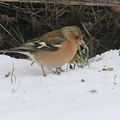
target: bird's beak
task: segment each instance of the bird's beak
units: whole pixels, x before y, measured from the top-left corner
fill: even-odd
[[[83,47],[87,44],[84,42],[85,41],[80,39],[78,44],[80,45],[78,46],[83,46]]]

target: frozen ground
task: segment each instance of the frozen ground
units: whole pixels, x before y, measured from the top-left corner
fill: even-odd
[[[61,74],[62,75],[57,75],[48,71],[47,77],[43,77],[40,67],[34,63],[31,67],[31,62],[28,60],[24,60],[12,58],[4,55],[0,55],[0,120],[120,120],[120,58],[118,49],[117,50],[109,51],[99,56],[99,55],[94,58],[90,60],[89,65],[83,68],[77,68],[74,70],[68,70]]]

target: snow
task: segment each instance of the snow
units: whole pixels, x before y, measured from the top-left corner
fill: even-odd
[[[64,66],[65,71],[61,75],[57,75],[47,69],[47,75],[45,78],[42,74],[40,66],[36,64],[31,65],[31,61],[22,59],[17,59],[4,55],[0,55],[0,120],[120,120],[120,61],[119,50],[111,50],[95,57],[89,60],[89,65],[82,68],[77,68],[74,70],[66,69],[66,66]]]

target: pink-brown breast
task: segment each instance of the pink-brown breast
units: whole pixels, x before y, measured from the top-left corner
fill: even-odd
[[[76,53],[78,46],[75,42],[71,40],[72,41],[67,41],[61,44],[61,47],[59,48],[60,49],[54,52],[37,52],[35,56],[35,61],[40,64],[49,68],[56,68],[61,66],[67,63],[73,58]]]

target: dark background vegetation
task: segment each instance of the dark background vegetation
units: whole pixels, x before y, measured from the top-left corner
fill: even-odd
[[[117,11],[113,8],[105,6],[104,7],[96,6],[87,6],[81,5],[77,6],[71,5],[62,5],[50,4],[30,3],[0,3],[0,49],[6,49],[14,47],[19,46],[23,43],[30,40],[31,39],[42,35],[47,32],[60,28],[64,26],[74,25],[79,26],[82,31],[84,38],[90,49],[91,56],[102,53],[103,52],[112,49],[119,49],[120,47],[120,12],[119,10]]]

